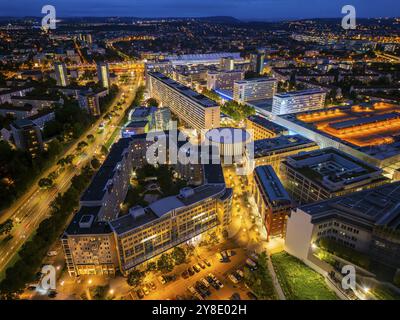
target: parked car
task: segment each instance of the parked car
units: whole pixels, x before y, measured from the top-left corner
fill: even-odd
[[[234,256],[236,253],[235,251],[231,250],[227,250],[226,253],[228,257]]]
[[[196,272],[197,273],[201,271],[201,269],[199,265],[198,264],[194,264],[196,265],[193,265],[193,268]]]
[[[137,291],[136,289],[136,295],[137,295],[139,299],[143,299],[144,297],[144,293],[142,289],[138,289]]]
[[[204,263],[209,267],[211,267],[211,262],[208,260],[204,260]]]
[[[182,275],[181,273],[182,278],[186,279],[190,277],[188,276],[190,276],[188,271],[187,270],[183,272],[182,271]]]
[[[224,286],[220,280],[216,278],[214,281],[215,281],[215,282],[219,287],[220,288],[222,289]]]
[[[47,256],[52,257],[57,255],[58,254],[57,251],[49,251],[47,254]]]
[[[166,281],[163,276],[158,276],[158,280],[162,283],[160,284],[165,284],[166,282]]]
[[[150,292],[148,287],[146,286],[148,285],[144,285],[142,289],[143,289],[144,294],[147,296]]]
[[[252,253],[250,256],[254,261],[258,261],[259,257],[256,253]]]
[[[156,290],[156,284],[155,286],[154,282],[149,282],[149,287],[150,285],[151,290]]]
[[[206,288],[209,288],[210,286],[209,282],[204,278],[201,278],[200,281]]]
[[[187,270],[190,276],[194,275],[195,273],[192,267],[189,267]]]
[[[244,278],[244,273],[241,269],[237,269],[239,270],[236,270],[236,273],[242,278]]]
[[[206,265],[201,261],[199,261],[198,264],[202,269],[205,269],[206,267]]]
[[[228,275],[228,278],[235,284],[239,283],[239,281],[232,273]]]
[[[246,263],[250,268],[251,269],[257,269],[257,265],[256,264],[252,259],[248,258],[246,259]]]
[[[51,298],[55,298],[57,295],[57,291],[53,290],[52,290],[48,293],[48,297]]]

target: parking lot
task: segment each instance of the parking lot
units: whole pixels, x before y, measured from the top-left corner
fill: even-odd
[[[236,272],[239,268],[243,269],[247,256],[243,249],[238,248],[231,250],[235,253],[224,262],[220,262],[220,258],[215,254],[202,258],[193,258],[190,263],[179,266],[173,271],[177,279],[163,285],[158,277],[152,279],[157,288],[153,291],[149,290],[148,294],[142,299],[151,300],[199,299],[216,300],[229,300],[234,295],[244,300],[250,299],[247,294],[249,291],[245,286],[242,278],[238,283],[234,283],[229,278],[229,274]],[[186,274],[188,268],[200,263],[206,259],[210,264],[208,267],[204,262],[204,269],[199,264],[198,271],[189,275]],[[132,299],[138,299],[136,290],[132,290]],[[214,279],[210,279],[210,273]],[[185,278],[181,275],[184,273]]]

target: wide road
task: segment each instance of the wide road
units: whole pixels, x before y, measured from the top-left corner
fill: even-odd
[[[126,86],[122,86],[119,94],[115,99],[110,109],[121,99],[123,94],[126,101],[123,111],[118,111],[119,115],[112,118],[108,124],[106,124],[102,133],[98,134],[100,124],[105,121],[101,118],[74,144],[67,150],[63,157],[74,153],[79,141],[86,140],[86,135],[93,134],[96,139],[86,148],[82,154],[75,159],[74,164],[61,173],[55,181],[55,187],[48,190],[40,189],[35,182],[31,190],[1,216],[1,222],[11,217],[14,221],[14,227],[11,234],[14,237],[8,241],[0,240],[0,272],[2,272],[13,259],[20,248],[33,234],[42,220],[46,218],[50,212],[49,206],[59,192],[64,192],[69,188],[72,177],[80,172],[81,168],[87,164],[95,154],[99,154],[101,147],[110,137],[124,116],[124,112],[131,104],[134,98],[140,79],[137,79],[134,85]],[[57,169],[57,164],[45,172],[41,177],[45,177],[51,172]]]

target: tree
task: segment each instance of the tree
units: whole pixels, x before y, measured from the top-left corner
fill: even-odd
[[[8,235],[11,231],[14,225],[12,219],[9,219],[4,222],[5,223],[0,224],[0,235],[4,235],[2,234]]]
[[[147,266],[147,271],[153,271],[157,269],[157,265],[156,262],[152,261],[148,263]]]
[[[140,285],[143,279],[144,275],[144,273],[136,269],[133,269],[129,274],[127,279],[127,283],[131,286],[136,286]]]
[[[89,142],[92,143],[95,139],[94,135],[92,134],[88,134],[90,135],[86,135],[88,136],[86,137]]]
[[[185,262],[186,260],[186,254],[184,250],[182,248],[178,247],[174,247],[173,251],[172,251],[171,255],[174,260],[176,265],[179,265]]]
[[[174,266],[174,262],[170,255],[165,253],[161,255],[157,262],[157,269],[162,272],[169,272],[173,270]]]
[[[47,189],[51,188],[54,184],[52,179],[48,178],[43,178],[39,180],[38,185],[39,187],[43,189]]]
[[[108,150],[106,146],[104,144],[103,146],[102,144],[101,149],[100,151],[102,155],[106,156],[108,154]]]
[[[92,168],[95,170],[97,170],[100,166],[101,165],[99,160],[97,158],[93,157],[90,163],[91,163]]]
[[[77,146],[77,150],[80,151],[88,146],[88,143],[84,141],[80,141]]]
[[[153,106],[157,107],[159,106],[159,102],[154,98],[149,98],[148,100],[147,98],[146,105],[149,106]]]

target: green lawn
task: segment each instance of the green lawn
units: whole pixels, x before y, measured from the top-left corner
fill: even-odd
[[[323,277],[298,259],[285,252],[279,253],[271,256],[272,262],[279,281],[286,297],[289,300],[334,300],[338,299],[335,293],[328,288]]]

